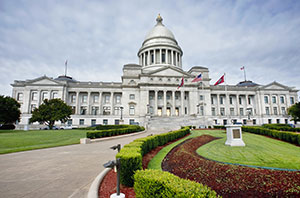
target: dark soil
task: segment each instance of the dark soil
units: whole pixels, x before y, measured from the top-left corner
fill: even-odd
[[[207,143],[216,139],[217,138],[207,135],[203,135],[189,140],[188,140],[174,148],[172,150],[165,158],[162,164],[162,169],[172,173],[182,178],[188,179],[207,185],[224,197],[300,197],[300,171],[283,171],[264,169],[253,168],[240,166],[223,164],[208,160],[198,155],[196,151],[199,147]]]

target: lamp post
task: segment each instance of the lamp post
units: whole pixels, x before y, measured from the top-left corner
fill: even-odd
[[[122,106],[120,106],[120,112],[121,110],[120,115],[121,113],[120,118],[120,124],[123,124],[123,111],[124,107]]]

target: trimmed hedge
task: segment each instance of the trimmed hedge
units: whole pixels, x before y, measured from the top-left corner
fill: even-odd
[[[214,125],[213,128],[216,129],[225,129],[227,128],[223,125]]]
[[[142,131],[146,128],[135,125],[119,125],[123,127],[116,127],[113,129],[105,129],[101,130],[89,131],[86,133],[86,137],[92,139],[106,137],[114,136],[119,135],[125,134]],[[120,126],[118,125],[109,125],[112,126]]]
[[[300,132],[300,128],[294,128],[287,124],[264,124],[262,127],[266,128],[271,129],[282,131],[287,131]]]
[[[208,187],[196,182],[180,178],[168,172],[157,170],[138,170],[134,176],[134,190],[136,194],[136,198],[142,198],[149,197],[162,198],[160,197],[169,198],[178,197],[182,198],[201,197],[219,197],[216,192],[212,190]]]
[[[133,176],[136,171],[142,169],[142,156],[158,146],[164,145],[169,142],[185,136],[191,132],[188,126],[184,128],[179,130],[173,131],[167,133],[151,136],[146,137],[137,139],[130,143],[124,146],[121,150],[116,156],[116,158],[120,158],[121,160],[120,177],[120,181],[123,185],[132,187],[134,182]]]
[[[271,137],[288,142],[293,144],[300,145],[300,134],[292,132],[286,132],[269,129],[261,127],[257,127],[243,126],[242,129],[243,131],[257,134],[264,135]]]

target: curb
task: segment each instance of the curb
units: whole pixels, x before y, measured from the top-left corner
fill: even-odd
[[[99,187],[103,179],[106,175],[111,169],[112,168],[105,168],[94,180],[89,189],[88,193],[87,198],[96,198],[100,197],[98,195]]]

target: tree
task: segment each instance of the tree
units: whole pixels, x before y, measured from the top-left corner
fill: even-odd
[[[20,109],[20,104],[13,98],[6,96],[7,97],[1,96],[0,97],[0,124],[11,124],[17,121],[19,121],[21,112],[20,113],[19,107]]]
[[[45,99],[43,103],[37,108],[32,112],[32,116],[30,119],[30,123],[34,122],[45,123],[51,129],[53,128],[55,121],[58,121],[65,122],[69,119],[71,114],[72,114],[72,110],[70,106],[68,106],[65,102],[60,99],[53,99],[49,100]]]
[[[290,107],[288,109],[288,113],[291,117],[292,115],[292,120],[296,121],[294,122],[300,121],[300,102],[296,103]]]

